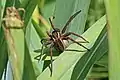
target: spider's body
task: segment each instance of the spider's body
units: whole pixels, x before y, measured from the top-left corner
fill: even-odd
[[[49,18],[49,20],[51,24],[52,29],[53,29],[52,33],[50,33],[47,31],[48,38],[42,39],[41,42],[43,45],[42,46],[41,55],[43,52],[43,46],[51,45],[50,46],[49,50],[50,49],[51,63],[51,76],[52,74],[52,60],[53,62],[52,57],[52,50],[53,46],[59,53],[61,53],[66,50],[66,40],[68,43],[69,40],[73,42],[74,43],[75,43],[88,50],[90,50],[83,45],[80,43],[88,43],[88,41],[81,36],[73,32],[69,32],[65,33],[66,30],[68,25],[69,25],[69,24],[75,17],[77,15],[81,12],[81,10],[75,13],[75,14],[71,16],[65,25],[62,30],[55,28],[52,22],[51,18]],[[70,35],[73,35],[81,38],[85,41],[79,42],[78,42],[71,38]],[[36,58],[41,56],[40,55],[36,56],[35,59],[38,59]],[[40,60],[39,58],[38,60]]]
[[[61,53],[65,50],[66,46],[65,40],[63,40],[63,36],[60,32],[59,29],[57,32],[57,30],[52,32],[52,36],[51,39],[53,40],[53,44],[55,45],[53,45],[56,50],[60,52],[58,53]]]

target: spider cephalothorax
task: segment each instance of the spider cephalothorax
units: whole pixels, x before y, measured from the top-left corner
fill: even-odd
[[[43,39],[41,40],[42,46],[41,54],[42,52],[43,54],[43,46],[51,45],[50,46],[49,50],[50,49],[51,63],[51,76],[52,74],[52,60],[53,62],[52,55],[52,48],[54,47],[57,51],[61,53],[62,52],[66,50],[66,48],[65,41],[69,41],[69,40],[73,42],[74,43],[75,43],[88,50],[90,50],[83,45],[80,43],[88,43],[88,41],[81,36],[73,32],[69,32],[65,33],[66,29],[69,24],[75,17],[77,15],[81,12],[81,10],[75,13],[75,14],[71,16],[65,25],[62,30],[55,28],[52,22],[51,18],[49,18],[49,20],[51,24],[52,29],[53,29],[52,33],[51,33],[47,31],[48,38]],[[78,42],[71,38],[70,35],[73,35],[81,38],[85,41],[83,42]],[[34,57],[37,59],[37,57],[41,57],[39,56]]]

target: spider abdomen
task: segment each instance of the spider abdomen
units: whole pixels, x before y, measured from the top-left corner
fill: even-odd
[[[66,47],[64,41],[60,38],[59,38],[55,40],[54,43],[54,48],[61,53],[65,50]]]

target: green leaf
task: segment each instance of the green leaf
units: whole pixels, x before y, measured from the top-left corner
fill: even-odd
[[[44,32],[46,31],[42,29],[41,28],[35,21],[35,20],[32,19],[32,22],[35,29],[40,38],[42,37],[46,37],[47,36]]]
[[[0,66],[1,64],[0,69],[0,78],[1,80],[4,70],[5,69],[6,69],[8,58],[7,50],[7,46],[5,45],[7,45],[4,37],[3,30],[1,28],[0,34],[1,38],[0,36]]]
[[[32,80],[36,80],[35,72],[33,66],[32,60],[30,52],[30,48],[29,50],[31,44],[30,39],[31,41],[31,27],[32,27],[31,23],[32,25],[31,21],[31,17],[34,10],[37,4],[37,0],[23,0],[21,6],[22,7],[25,9],[25,15],[24,22],[26,30],[25,33],[26,38],[24,39],[26,40],[25,43],[25,54],[24,61],[25,59],[24,64],[24,71],[23,75],[24,73],[23,79],[26,80],[27,79]]]
[[[50,72],[49,68],[45,69],[43,73],[36,79],[41,80],[60,80],[58,79],[65,80],[70,80],[72,72],[73,69],[78,60],[86,53],[82,52],[84,53],[76,52],[70,52],[64,51],[53,63],[53,75],[54,76],[50,77]],[[104,16],[100,19],[86,31],[83,35],[83,37],[84,37],[91,43],[85,45],[90,48],[91,48],[98,37],[100,33],[104,27],[106,23],[106,19],[105,17],[107,16]],[[71,44],[68,48],[69,49],[73,49],[77,50],[75,49],[81,50],[85,50],[83,49],[79,46],[75,44]],[[90,36],[90,35],[94,35],[95,36]]]
[[[2,27],[1,29],[2,23],[2,19],[4,11],[4,7],[5,7],[6,0],[0,0],[0,66],[1,64],[0,69],[0,79],[2,79],[2,77],[3,73],[6,68],[8,59],[7,50],[6,51],[7,48],[6,43],[3,32]]]
[[[120,70],[120,64],[119,66],[120,56],[120,40],[119,42],[120,38],[120,25],[119,27],[120,23],[120,7],[119,3],[120,5],[120,0],[113,0],[115,1],[111,0],[105,0],[105,3],[107,15],[108,24],[107,28],[108,32],[109,46],[109,54],[108,52],[109,56],[108,58],[109,62],[108,60],[109,66],[109,79],[112,80],[119,80],[120,78],[119,74]]]
[[[34,28],[32,24],[29,24],[29,27],[25,28],[27,29],[26,34],[26,41],[27,39],[26,43],[27,41],[27,46],[28,46],[31,57],[33,66],[34,66],[34,70],[37,77],[40,73],[41,71],[42,73],[42,71],[43,64],[40,60],[38,64],[38,61],[33,58],[39,55],[37,52],[37,54],[34,52],[33,51],[40,48],[41,47],[39,35],[38,37],[37,33]]]
[[[102,31],[95,43],[91,49],[91,51],[89,51],[82,56],[76,64],[73,71],[72,75],[71,80],[83,80],[86,76],[88,73],[90,69],[97,60],[101,58],[101,56],[103,56],[108,50],[107,37],[106,26]]]
[[[23,72],[24,70],[23,75],[23,80],[36,80],[35,72],[34,71],[31,58],[29,51],[27,47],[26,41],[25,44],[26,48],[25,46],[25,51],[24,64],[24,68]]]
[[[104,67],[108,68],[108,52],[106,52],[106,54],[99,60],[94,64],[96,64],[100,66],[104,66]]]
[[[6,0],[1,0],[0,3],[0,27],[1,29],[2,19],[5,7]]]

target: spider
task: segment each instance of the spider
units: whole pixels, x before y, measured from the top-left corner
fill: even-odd
[[[52,48],[54,47],[57,51],[61,53],[66,50],[66,48],[65,41],[69,41],[68,40],[72,41],[72,42],[77,44],[81,46],[89,51],[89,49],[81,44],[70,37],[68,36],[73,35],[81,38],[86,42],[80,42],[83,43],[88,43],[88,41],[81,36],[73,32],[69,32],[65,33],[65,32],[67,28],[67,27],[70,23],[81,11],[80,9],[79,11],[74,14],[70,17],[65,25],[62,30],[59,29],[54,27],[53,23],[52,22],[51,18],[49,18],[50,23],[53,30],[52,33],[48,32],[49,31],[46,32],[48,36],[49,37],[41,40],[42,45],[41,54],[43,53],[43,46],[47,46],[50,45],[49,50],[51,61],[50,59],[51,63],[51,67],[50,72],[51,70],[51,77],[52,75],[52,66],[53,68],[52,63],[53,62],[52,55]],[[40,55],[36,56],[35,59],[37,59],[37,57],[40,57]],[[41,58],[38,59],[39,61],[40,59]]]

